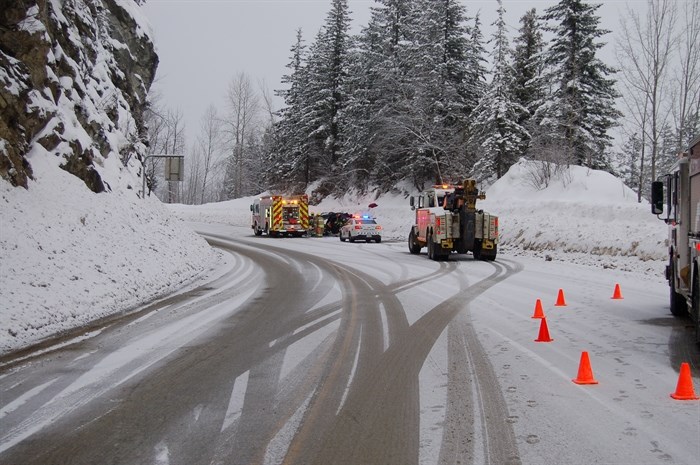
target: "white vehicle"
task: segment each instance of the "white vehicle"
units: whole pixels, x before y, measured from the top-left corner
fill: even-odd
[[[339,235],[340,241],[343,242],[347,239],[351,242],[358,240],[364,240],[368,242],[372,240],[380,244],[381,240],[382,227],[377,223],[375,219],[368,215],[354,215],[340,228]]]

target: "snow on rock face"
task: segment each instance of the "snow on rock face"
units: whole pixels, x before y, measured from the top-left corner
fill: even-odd
[[[33,177],[31,162],[27,157],[36,144],[62,157],[62,168],[80,178],[94,193],[112,189],[126,177],[135,177],[140,167],[137,158],[146,152],[141,142],[144,131],[142,114],[147,93],[155,74],[158,62],[147,24],[133,0],[77,0],[69,2],[50,0],[34,4],[15,0],[7,2],[0,17],[5,32],[0,35],[0,101],[0,176],[14,185],[28,187],[27,181]],[[127,173],[111,172],[101,167],[108,158],[118,159]],[[137,180],[125,182],[137,185]]]
[[[198,278],[221,260],[221,255],[210,248],[206,242],[170,214],[156,198],[140,199],[140,156],[144,155],[142,113],[157,62],[147,23],[139,14],[139,8],[133,0],[48,0],[37,2],[9,0],[0,8],[0,202],[0,354],[20,349],[62,332],[75,329],[100,318],[125,312],[153,299],[172,293]]]

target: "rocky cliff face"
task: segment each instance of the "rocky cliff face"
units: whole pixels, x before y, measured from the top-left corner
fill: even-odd
[[[104,165],[119,162],[119,170],[128,172],[126,187],[132,187],[134,177],[140,174],[140,158],[146,153],[143,115],[148,91],[155,75],[158,61],[146,21],[142,18],[139,7],[134,0],[0,0],[0,176],[14,185],[27,188],[32,177],[32,156],[57,156],[60,167],[83,180],[93,192],[113,189],[110,183],[114,170],[103,169]]]

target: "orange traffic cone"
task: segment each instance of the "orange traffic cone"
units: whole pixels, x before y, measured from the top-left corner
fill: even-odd
[[[558,293],[558,297],[555,306],[567,306],[564,295],[563,289],[559,289]]]
[[[572,380],[575,384],[598,384],[598,381],[594,379],[589,359],[588,352],[583,351],[581,355],[580,363],[577,378]]]
[[[538,318],[540,319],[545,317],[543,310],[542,303],[540,299],[537,299],[533,316],[530,318]]]
[[[619,284],[616,284],[615,287],[613,296],[610,298],[615,299],[623,299],[623,297],[621,293],[621,289]]]
[[[678,400],[696,400],[700,399],[699,397],[695,395],[690,371],[690,367],[688,363],[685,362],[681,364],[679,377],[675,393],[671,394],[671,397]]]
[[[546,319],[544,316],[541,320],[538,338],[534,341],[537,342],[551,342],[554,340],[550,337],[547,324]]]

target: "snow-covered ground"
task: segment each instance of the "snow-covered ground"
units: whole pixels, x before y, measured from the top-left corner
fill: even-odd
[[[76,178],[60,170],[44,156],[30,158],[36,177],[27,190],[12,187],[0,179],[0,354],[19,349],[95,320],[131,310],[145,303],[194,284],[220,265],[222,258],[188,227],[187,222],[221,223],[236,226],[249,225],[251,197],[202,206],[162,205],[156,199],[139,200],[132,191],[94,195]],[[500,256],[527,255],[549,260],[575,263],[662,278],[665,250],[666,226],[651,214],[647,203],[637,204],[636,195],[610,174],[575,167],[553,176],[546,187],[535,187],[533,180],[541,168],[522,162],[513,167],[508,174],[486,190],[487,199],[478,206],[500,216]],[[332,211],[357,212],[370,210],[382,225],[385,241],[405,241],[413,218],[406,194],[395,193],[378,197],[349,194],[339,199],[327,199],[310,210],[316,213]],[[379,206],[368,210],[372,201]]]
[[[30,158],[37,182],[30,182],[29,189],[15,188],[0,179],[0,354],[19,349],[61,332],[84,325],[89,322],[123,312],[179,289],[202,275],[219,260],[219,254],[182,222],[178,220],[156,199],[139,200],[132,191],[94,194],[80,180],[55,166],[57,157],[34,156]]]

